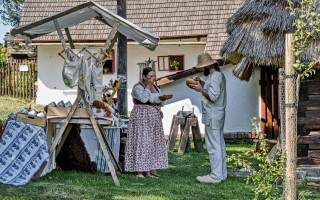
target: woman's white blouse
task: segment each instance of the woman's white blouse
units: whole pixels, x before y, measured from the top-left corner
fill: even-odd
[[[158,87],[159,93],[151,93],[151,91],[149,89],[145,88],[140,84],[137,84],[133,87],[132,92],[132,97],[138,100],[143,103],[144,103],[148,102],[158,104],[163,102],[159,99],[159,97],[161,94],[161,92],[159,88]]]

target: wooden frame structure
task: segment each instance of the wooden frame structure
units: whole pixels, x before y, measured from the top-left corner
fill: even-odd
[[[102,129],[97,122],[90,108],[90,106],[85,97],[85,91],[80,88],[84,88],[83,74],[79,74],[78,90],[77,97],[70,111],[64,121],[61,127],[59,132],[56,136],[49,150],[49,161],[53,160],[54,151],[56,158],[67,137],[72,127],[69,123],[81,99],[82,99],[85,105],[90,121],[102,150],[104,156],[107,162],[113,181],[116,186],[120,186],[120,183],[117,177],[116,172],[116,168],[119,172],[121,170],[112,152],[107,139],[104,135]],[[63,52],[65,52],[68,48],[75,56],[79,57],[73,50],[75,47],[72,41],[71,36],[67,28],[65,29],[67,34],[71,49],[67,45],[58,22],[55,18],[53,21],[62,44],[64,49]],[[111,51],[114,44],[117,38],[118,33],[117,31],[119,23],[116,23],[113,28],[102,50],[105,54],[105,57],[107,57]],[[104,62],[106,58],[99,58],[92,55],[90,56],[93,57],[99,62]],[[122,78],[118,83],[114,90],[112,94],[112,98],[122,81]],[[37,174],[41,174],[45,167],[43,165]],[[59,53],[60,56],[65,59],[62,55],[62,53]],[[80,72],[84,71],[80,69]],[[49,164],[48,162],[44,165]]]

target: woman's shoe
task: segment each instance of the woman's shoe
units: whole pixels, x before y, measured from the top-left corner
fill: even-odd
[[[150,174],[157,177],[161,177],[160,176],[156,171],[157,170],[152,170],[151,169]]]
[[[151,178],[158,179],[158,177],[151,174],[149,175],[144,176],[146,177],[150,177]]]
[[[137,174],[136,177],[139,178],[146,178],[141,174]]]

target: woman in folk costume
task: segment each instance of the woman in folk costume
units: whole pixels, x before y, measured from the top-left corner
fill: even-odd
[[[154,177],[158,176],[155,170],[158,169],[163,169],[168,167],[168,159],[163,128],[159,106],[166,100],[173,96],[161,95],[161,91],[154,83],[156,78],[154,70],[150,67],[143,68],[142,76],[142,80],[133,86],[132,93],[134,106],[130,116],[127,137],[125,153],[125,171],[132,172],[136,172],[137,177],[144,178],[145,176],[150,177]]]

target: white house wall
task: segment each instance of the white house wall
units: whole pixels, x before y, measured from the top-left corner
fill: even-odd
[[[249,132],[252,130],[250,118],[255,117],[259,117],[259,97],[260,91],[259,82],[259,73],[256,71],[250,82],[241,81],[233,76],[231,71],[232,67],[228,65],[221,68],[227,79],[227,112],[225,126],[225,132]],[[36,103],[45,105],[53,101],[74,101],[76,97],[76,90],[68,88],[64,85],[62,78],[62,73],[63,59],[58,54],[62,49],[61,45],[55,46],[38,46],[38,89]],[[131,97],[131,88],[139,79],[139,68],[137,63],[145,61],[149,59],[157,61],[157,56],[178,55],[184,55],[185,69],[189,69],[196,65],[197,61],[197,55],[203,52],[205,47],[204,45],[159,45],[156,50],[152,52],[141,46],[137,45],[128,45],[128,69],[127,73],[128,89],[128,111],[132,109],[133,105]],[[172,116],[178,112],[184,106],[184,111],[192,111],[193,107],[196,115],[201,119],[200,94],[194,91],[185,86],[184,80],[178,80],[173,83],[165,85],[161,87],[162,92],[174,95],[173,99],[169,100],[162,109],[164,113],[163,123],[165,133],[168,134],[171,126]],[[104,75],[104,85],[111,79],[116,79],[116,74]],[[157,78],[173,73],[171,72],[157,72]],[[205,128],[201,125],[199,130],[203,133]]]

